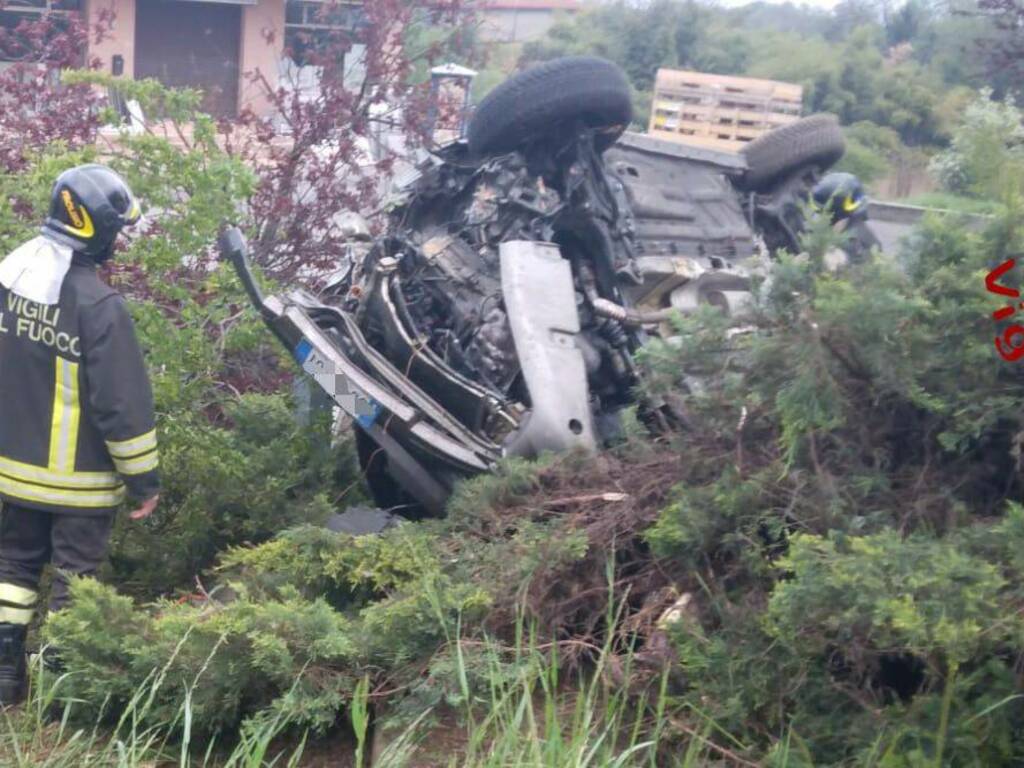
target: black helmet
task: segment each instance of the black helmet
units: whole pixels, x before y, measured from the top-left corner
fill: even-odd
[[[122,228],[137,222],[142,211],[124,179],[108,167],[97,164],[86,164],[69,169],[59,175],[52,189],[48,216],[42,228],[43,234],[100,262],[110,256],[115,239]]]
[[[867,197],[861,182],[854,174],[842,172],[834,172],[826,175],[816,184],[811,193],[812,203],[817,210],[829,210],[833,222],[861,215],[866,211]]]

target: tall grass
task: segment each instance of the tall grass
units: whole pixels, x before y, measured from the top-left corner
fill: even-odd
[[[456,661],[454,675],[462,703],[452,732],[443,734],[449,755],[432,748],[440,732],[428,709],[399,731],[374,744],[374,712],[370,699],[370,679],[364,676],[355,687],[346,712],[355,742],[353,754],[336,755],[338,764],[366,768],[508,768],[519,765],[540,768],[692,768],[722,756],[709,739],[717,726],[707,721],[683,743],[672,721],[666,673],[631,691],[618,681],[634,679],[635,655],[610,635],[602,647],[592,646],[589,664],[569,670],[557,645],[540,641],[537,628],[519,616],[510,641],[488,636],[464,637],[460,620],[443,616],[439,600],[436,607]],[[164,666],[153,672],[125,703],[104,702],[94,723],[87,727],[72,726],[77,702],[61,695],[69,675],[53,675],[37,660],[33,662],[31,695],[26,706],[4,710],[0,732],[0,765],[15,768],[199,768],[296,768],[301,765],[306,740],[286,750],[274,747],[291,723],[279,709],[248,720],[228,744],[194,739],[192,696],[215,655],[223,650],[218,642],[183,693],[173,718],[157,721],[154,706],[187,634]],[[625,602],[609,600],[607,626],[619,626]],[[671,749],[665,738],[670,729],[674,734]]]
[[[611,655],[610,647],[602,648],[592,670],[573,674],[565,672],[556,648],[541,649],[533,632],[517,636],[515,647],[510,651],[491,639],[485,642],[487,690],[483,698],[466,707],[467,735],[464,754],[451,762],[467,768],[496,768],[509,765],[540,766],[547,768],[617,768],[657,764],[658,735],[663,726],[664,684],[656,686],[653,702],[646,692],[632,698],[623,688],[608,683],[606,673]],[[516,656],[515,673],[510,676],[505,661],[510,652]],[[631,654],[625,662],[624,677],[630,678]],[[465,654],[459,654],[460,664],[464,663]]]
[[[483,701],[476,701],[468,713],[459,754],[443,756],[430,748],[431,727],[427,725],[427,711],[390,741],[373,763],[374,768],[406,768],[429,765],[469,768],[507,768],[511,766],[529,766],[533,768],[617,768],[666,765],[695,766],[704,755],[699,743],[677,762],[667,763],[658,759],[658,735],[666,720],[658,718],[658,702],[664,699],[664,686],[658,686],[654,702],[643,697],[633,700],[622,691],[610,691],[597,674],[586,680],[579,676],[565,674],[556,659],[542,653],[510,679],[501,660],[508,651],[495,643],[487,652],[493,655],[493,667],[487,677],[491,687]],[[522,649],[532,656],[536,649]]]
[[[457,639],[457,675],[465,686],[459,734],[446,734],[445,743],[458,743],[457,754],[438,754],[429,747],[438,732],[427,709],[397,734],[390,735],[378,754],[372,754],[368,677],[358,684],[348,710],[356,745],[353,755],[337,755],[338,764],[379,768],[510,768],[516,766],[543,768],[696,768],[721,755],[708,747],[715,724],[708,722],[702,732],[669,750],[661,738],[670,726],[666,676],[656,679],[647,692],[629,692],[608,682],[607,669],[624,660],[605,645],[588,671],[568,673],[556,649],[539,642],[536,633],[521,624],[512,648],[492,638],[476,641]],[[165,683],[169,663],[152,674],[135,692],[115,720],[108,705],[90,727],[70,727],[75,701],[62,701],[60,693],[66,675],[53,676],[36,660],[33,671],[33,690],[26,706],[4,710],[0,744],[0,765],[13,768],[199,768],[299,768],[306,740],[282,752],[271,747],[290,725],[284,714],[270,714],[247,722],[229,745],[215,741],[200,743],[193,739],[191,695],[202,674],[183,693],[175,718],[152,725],[151,711],[156,694]],[[620,673],[628,679],[635,658],[627,652]],[[469,667],[469,655],[485,661],[483,670]],[[471,691],[470,680],[483,681],[483,691]]]
[[[158,692],[165,685],[168,671],[176,658],[177,650],[162,668],[152,672],[115,714],[111,701],[104,701],[94,722],[89,727],[72,727],[74,710],[81,702],[64,696],[63,692],[70,673],[56,675],[47,670],[41,655],[33,659],[31,673],[32,684],[26,705],[3,709],[0,733],[0,765],[12,768],[135,768],[213,766],[220,768],[261,768],[273,766],[298,766],[305,746],[304,740],[288,754],[271,754],[271,744],[288,726],[287,718],[280,714],[257,718],[244,724],[237,734],[234,745],[219,745],[215,738],[200,746],[193,742],[191,696],[213,656],[220,649],[217,644],[189,687],[184,690],[175,714],[170,720],[154,722],[152,714]],[[187,634],[177,646],[180,650]]]
[[[535,768],[611,768],[671,766],[685,768],[703,764],[708,749],[697,738],[675,758],[667,756],[661,739],[668,725],[667,672],[643,690],[630,691],[610,680],[631,680],[636,655],[631,650],[617,653],[611,632],[601,647],[592,647],[594,658],[584,671],[568,672],[556,644],[539,642],[537,628],[525,622],[521,611],[510,646],[492,637],[469,641],[462,637],[460,620],[452,631],[445,630],[456,658],[456,675],[464,704],[461,716],[464,726],[459,753],[442,762],[424,743],[422,752],[414,747],[428,740],[427,712],[395,737],[375,760],[373,768],[403,768],[426,765],[424,758],[432,758],[429,764],[465,768],[507,768],[514,765]],[[626,600],[613,598],[614,572],[609,563],[609,597],[606,626],[619,626]],[[443,627],[448,627],[438,601],[435,608]],[[425,594],[431,595],[431,585],[424,584]]]

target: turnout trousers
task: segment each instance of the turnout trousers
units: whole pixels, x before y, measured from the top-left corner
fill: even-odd
[[[104,560],[114,518],[114,514],[84,515],[69,513],[52,513],[4,502],[0,508],[0,623],[26,625],[31,622],[38,600],[38,587],[44,566],[52,561],[54,572],[49,607],[52,612],[65,606],[69,597],[68,576],[85,576],[93,574]]]

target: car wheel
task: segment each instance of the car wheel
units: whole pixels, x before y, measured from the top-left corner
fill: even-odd
[[[622,70],[609,61],[594,57],[565,57],[539,64],[513,76],[499,85],[483,99],[470,122],[467,135],[470,151],[478,156],[512,151],[524,143],[543,135],[551,135],[577,121],[599,130],[597,142],[599,149],[610,147],[633,119],[630,87]]]
[[[746,145],[741,151],[749,167],[739,184],[745,190],[758,192],[765,191],[775,182],[804,166],[815,166],[820,170],[827,169],[841,158],[845,150],[845,139],[836,117],[829,114],[816,114],[770,131]]]

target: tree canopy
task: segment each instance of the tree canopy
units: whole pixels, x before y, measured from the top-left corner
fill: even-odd
[[[911,146],[941,145],[949,140],[951,128],[947,100],[961,99],[960,91],[990,86],[999,98],[1011,87],[990,65],[994,48],[985,41],[998,32],[995,20],[971,7],[956,8],[918,0],[906,0],[899,6],[862,0],[844,0],[831,13],[805,6],[759,2],[732,9],[717,8],[690,0],[655,0],[640,4],[617,1],[600,4],[557,24],[545,39],[524,46],[521,63],[586,52],[607,57],[624,68],[642,103],[647,100],[659,67],[689,68],[707,72],[750,76],[794,82],[804,86],[805,112],[835,112],[845,125],[866,121],[894,130],[904,144]]]

